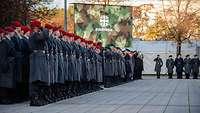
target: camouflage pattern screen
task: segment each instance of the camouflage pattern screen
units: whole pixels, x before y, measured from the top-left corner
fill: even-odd
[[[132,36],[132,17],[132,7],[120,6],[111,6],[97,5],[79,4],[75,4],[74,10],[75,28],[75,33],[78,35],[82,36],[83,38],[92,40],[97,41],[101,41],[103,44],[103,46],[110,45],[108,44],[113,44],[117,46],[122,48],[131,46]]]

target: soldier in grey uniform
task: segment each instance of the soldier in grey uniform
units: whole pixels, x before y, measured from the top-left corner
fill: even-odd
[[[39,106],[44,105],[48,103],[44,98],[44,96],[43,92],[44,88],[48,83],[49,82],[48,67],[45,50],[46,46],[45,41],[45,37],[44,37],[40,28],[41,27],[41,23],[39,21],[35,20],[34,20],[30,22],[33,32],[30,37],[29,41],[32,52],[30,56],[30,75],[29,82],[31,83],[30,88],[30,96],[31,100],[30,105],[37,106]]]
[[[191,62],[192,66],[192,71],[193,79],[198,79],[199,71],[200,61],[198,57],[198,55],[194,55],[194,59],[193,57]]]
[[[160,55],[157,55],[157,58],[154,59],[155,65],[155,70],[158,80],[160,78],[160,74],[162,66],[163,66],[163,62],[161,58],[160,59]]]
[[[169,55],[169,57],[166,61],[166,66],[168,74],[168,78],[170,79],[174,78],[171,76],[173,76],[174,62],[173,57],[172,59],[172,55]]]
[[[190,55],[186,55],[186,58],[184,60],[184,70],[186,79],[189,79],[190,78],[191,70],[191,60]]]

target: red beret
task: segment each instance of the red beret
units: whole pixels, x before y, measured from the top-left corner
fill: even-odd
[[[63,29],[58,30],[60,31],[60,34],[61,32],[64,36],[65,32]]]
[[[90,40],[89,41],[88,39],[87,44],[92,44],[94,42]]]
[[[53,29],[54,28],[53,25],[46,23],[45,26],[45,28],[49,29]]]
[[[12,26],[17,27],[21,27],[22,26],[20,22],[18,21],[12,21],[11,24]]]
[[[96,44],[101,46],[102,44],[102,42],[96,42],[98,43]]]
[[[0,27],[0,34],[5,32],[3,28]]]
[[[10,32],[14,32],[14,29],[10,26],[6,27],[5,26],[5,30],[8,34]]]
[[[97,43],[93,42],[93,46],[97,46]]]
[[[57,27],[53,27],[53,31],[58,31],[60,29]]]
[[[30,22],[30,26],[35,27],[41,27],[41,22],[38,20],[33,20]]]
[[[80,39],[81,37],[77,35],[75,35],[74,38],[74,40]]]
[[[80,38],[81,40],[81,42],[85,42],[85,39],[84,38]]]
[[[102,47],[98,45],[97,44],[96,48],[99,49]]]
[[[21,26],[21,30],[25,32],[23,33],[26,33],[30,31],[31,33],[31,29],[30,29],[26,26]]]

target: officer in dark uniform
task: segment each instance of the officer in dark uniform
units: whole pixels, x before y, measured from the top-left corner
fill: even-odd
[[[160,59],[160,55],[157,55],[157,58],[154,59],[155,65],[155,71],[157,75],[158,80],[160,77],[161,67],[163,66],[163,62],[161,58]]]
[[[191,70],[191,60],[190,55],[186,55],[186,58],[184,60],[184,72],[187,80],[188,79],[190,78]]]
[[[171,79],[172,79],[174,66],[174,60],[172,59],[172,55],[169,55],[169,57],[166,61],[166,65],[168,73],[168,78]]]
[[[11,36],[12,38],[14,35],[14,29],[11,27],[6,27],[5,30],[5,36],[1,37],[0,48],[0,82],[0,103],[5,104],[10,104],[14,102],[15,95],[12,94],[14,94],[14,90],[16,87],[16,80],[14,72],[14,60],[16,53],[14,46],[14,44],[11,40]]]
[[[198,55],[194,55],[194,59],[193,57],[191,62],[192,66],[191,70],[192,69],[193,80],[194,79],[198,79],[199,71],[200,61],[198,57]]]
[[[175,60],[176,71],[177,75],[177,79],[182,79],[182,76],[184,64],[183,57],[182,59],[181,55],[178,55],[176,59]]]

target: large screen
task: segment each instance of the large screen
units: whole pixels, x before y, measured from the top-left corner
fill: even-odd
[[[99,5],[79,4],[75,4],[74,7],[74,17],[75,21],[74,25],[75,29],[74,29],[76,34],[81,36],[86,39],[89,39],[95,41],[101,41],[103,44],[103,46],[106,46],[110,44],[114,44],[115,46],[123,48],[125,47],[129,47],[131,46],[132,36],[132,7],[120,6],[109,6]]]

